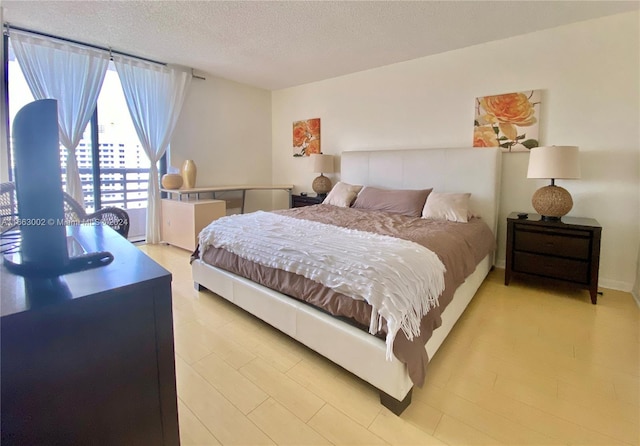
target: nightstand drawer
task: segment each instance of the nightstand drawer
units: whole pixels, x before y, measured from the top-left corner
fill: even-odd
[[[564,234],[560,233],[551,234],[544,231],[536,231],[517,229],[514,234],[514,249],[517,251],[527,251],[527,252],[567,257],[586,260],[589,259],[591,250],[589,233],[581,231],[566,231]]]
[[[513,270],[517,272],[521,272],[572,281],[585,284],[589,284],[589,263],[577,260],[553,257],[522,252],[515,252],[513,262]]]
[[[322,203],[325,197],[316,196],[312,196],[304,195],[306,196],[296,195],[292,195],[292,207],[294,208],[301,207],[310,206]]]

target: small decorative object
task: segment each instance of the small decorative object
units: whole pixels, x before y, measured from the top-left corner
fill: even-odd
[[[527,178],[546,179],[551,179],[551,184],[537,190],[532,197],[532,204],[537,213],[541,215],[543,220],[552,221],[558,221],[572,209],[573,205],[572,197],[566,189],[555,185],[555,179],[580,179],[579,151],[577,146],[551,146],[547,147],[537,147],[530,150]]]
[[[541,89],[528,91],[476,98],[473,147],[500,147],[506,152],[526,151],[539,146],[538,131],[539,112],[541,101]]]
[[[182,175],[173,173],[169,173],[162,176],[161,181],[163,188],[168,189],[178,189],[183,185],[183,180]]]
[[[331,190],[332,186],[331,180],[323,175],[323,173],[334,173],[333,160],[333,155],[317,154],[312,154],[313,166],[313,172],[320,173],[320,176],[316,177],[312,184],[312,189],[320,196],[324,196]]]
[[[183,180],[183,185],[185,189],[190,189],[195,188],[197,171],[196,165],[194,161],[189,159],[190,160],[185,160],[182,166],[181,173]]]
[[[320,140],[320,117],[303,121],[297,121],[293,123],[293,156],[296,157],[308,156],[321,153]]]

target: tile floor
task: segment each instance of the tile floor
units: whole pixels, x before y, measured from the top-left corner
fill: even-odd
[[[591,305],[587,292],[554,285],[514,279],[509,287],[503,286],[503,270],[493,270],[431,363],[425,387],[414,391],[413,404],[398,418],[379,404],[377,390],[264,323],[209,292],[197,292],[193,289],[187,251],[161,245],[139,247],[173,273],[173,284],[176,367],[182,445],[332,444],[339,445],[459,445],[482,444],[529,445],[640,445],[640,312],[630,293],[606,290],[596,306]]]

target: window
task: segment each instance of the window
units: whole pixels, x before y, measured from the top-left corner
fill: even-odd
[[[135,208],[146,207],[148,175],[150,165],[137,137],[136,132],[128,111],[123,91],[114,65],[110,62],[98,101],[98,126],[99,154],[101,173],[101,182],[109,192],[117,192],[103,197],[102,205],[117,206],[122,202],[128,208]]]
[[[147,191],[150,163],[139,141],[128,110],[118,75],[114,65],[110,63],[98,98],[96,110],[92,119],[87,126],[80,142],[76,149],[76,154],[87,212],[106,206],[114,206],[127,209],[147,207]],[[11,47],[9,38],[8,65],[9,120],[11,126],[16,113],[25,105],[34,100],[23,74]],[[64,186],[66,182],[65,177],[67,150],[61,145],[60,155]],[[11,144],[10,149],[10,159],[13,160]]]

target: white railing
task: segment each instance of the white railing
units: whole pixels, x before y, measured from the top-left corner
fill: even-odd
[[[100,168],[101,208],[112,206],[128,210],[130,221],[129,239],[134,240],[144,239],[146,220],[147,192],[149,173],[149,168]],[[86,211],[91,212],[96,211],[93,192],[92,168],[79,168]],[[63,169],[63,185],[65,185],[64,171]]]
[[[125,209],[146,208],[147,204],[147,191],[149,176],[149,169],[143,168],[100,168],[100,206],[102,208],[111,206]],[[89,212],[95,210],[94,195],[94,189],[92,177],[93,173],[91,168],[80,168],[79,171],[82,184],[85,207]],[[65,184],[65,176],[63,170],[63,187]]]

